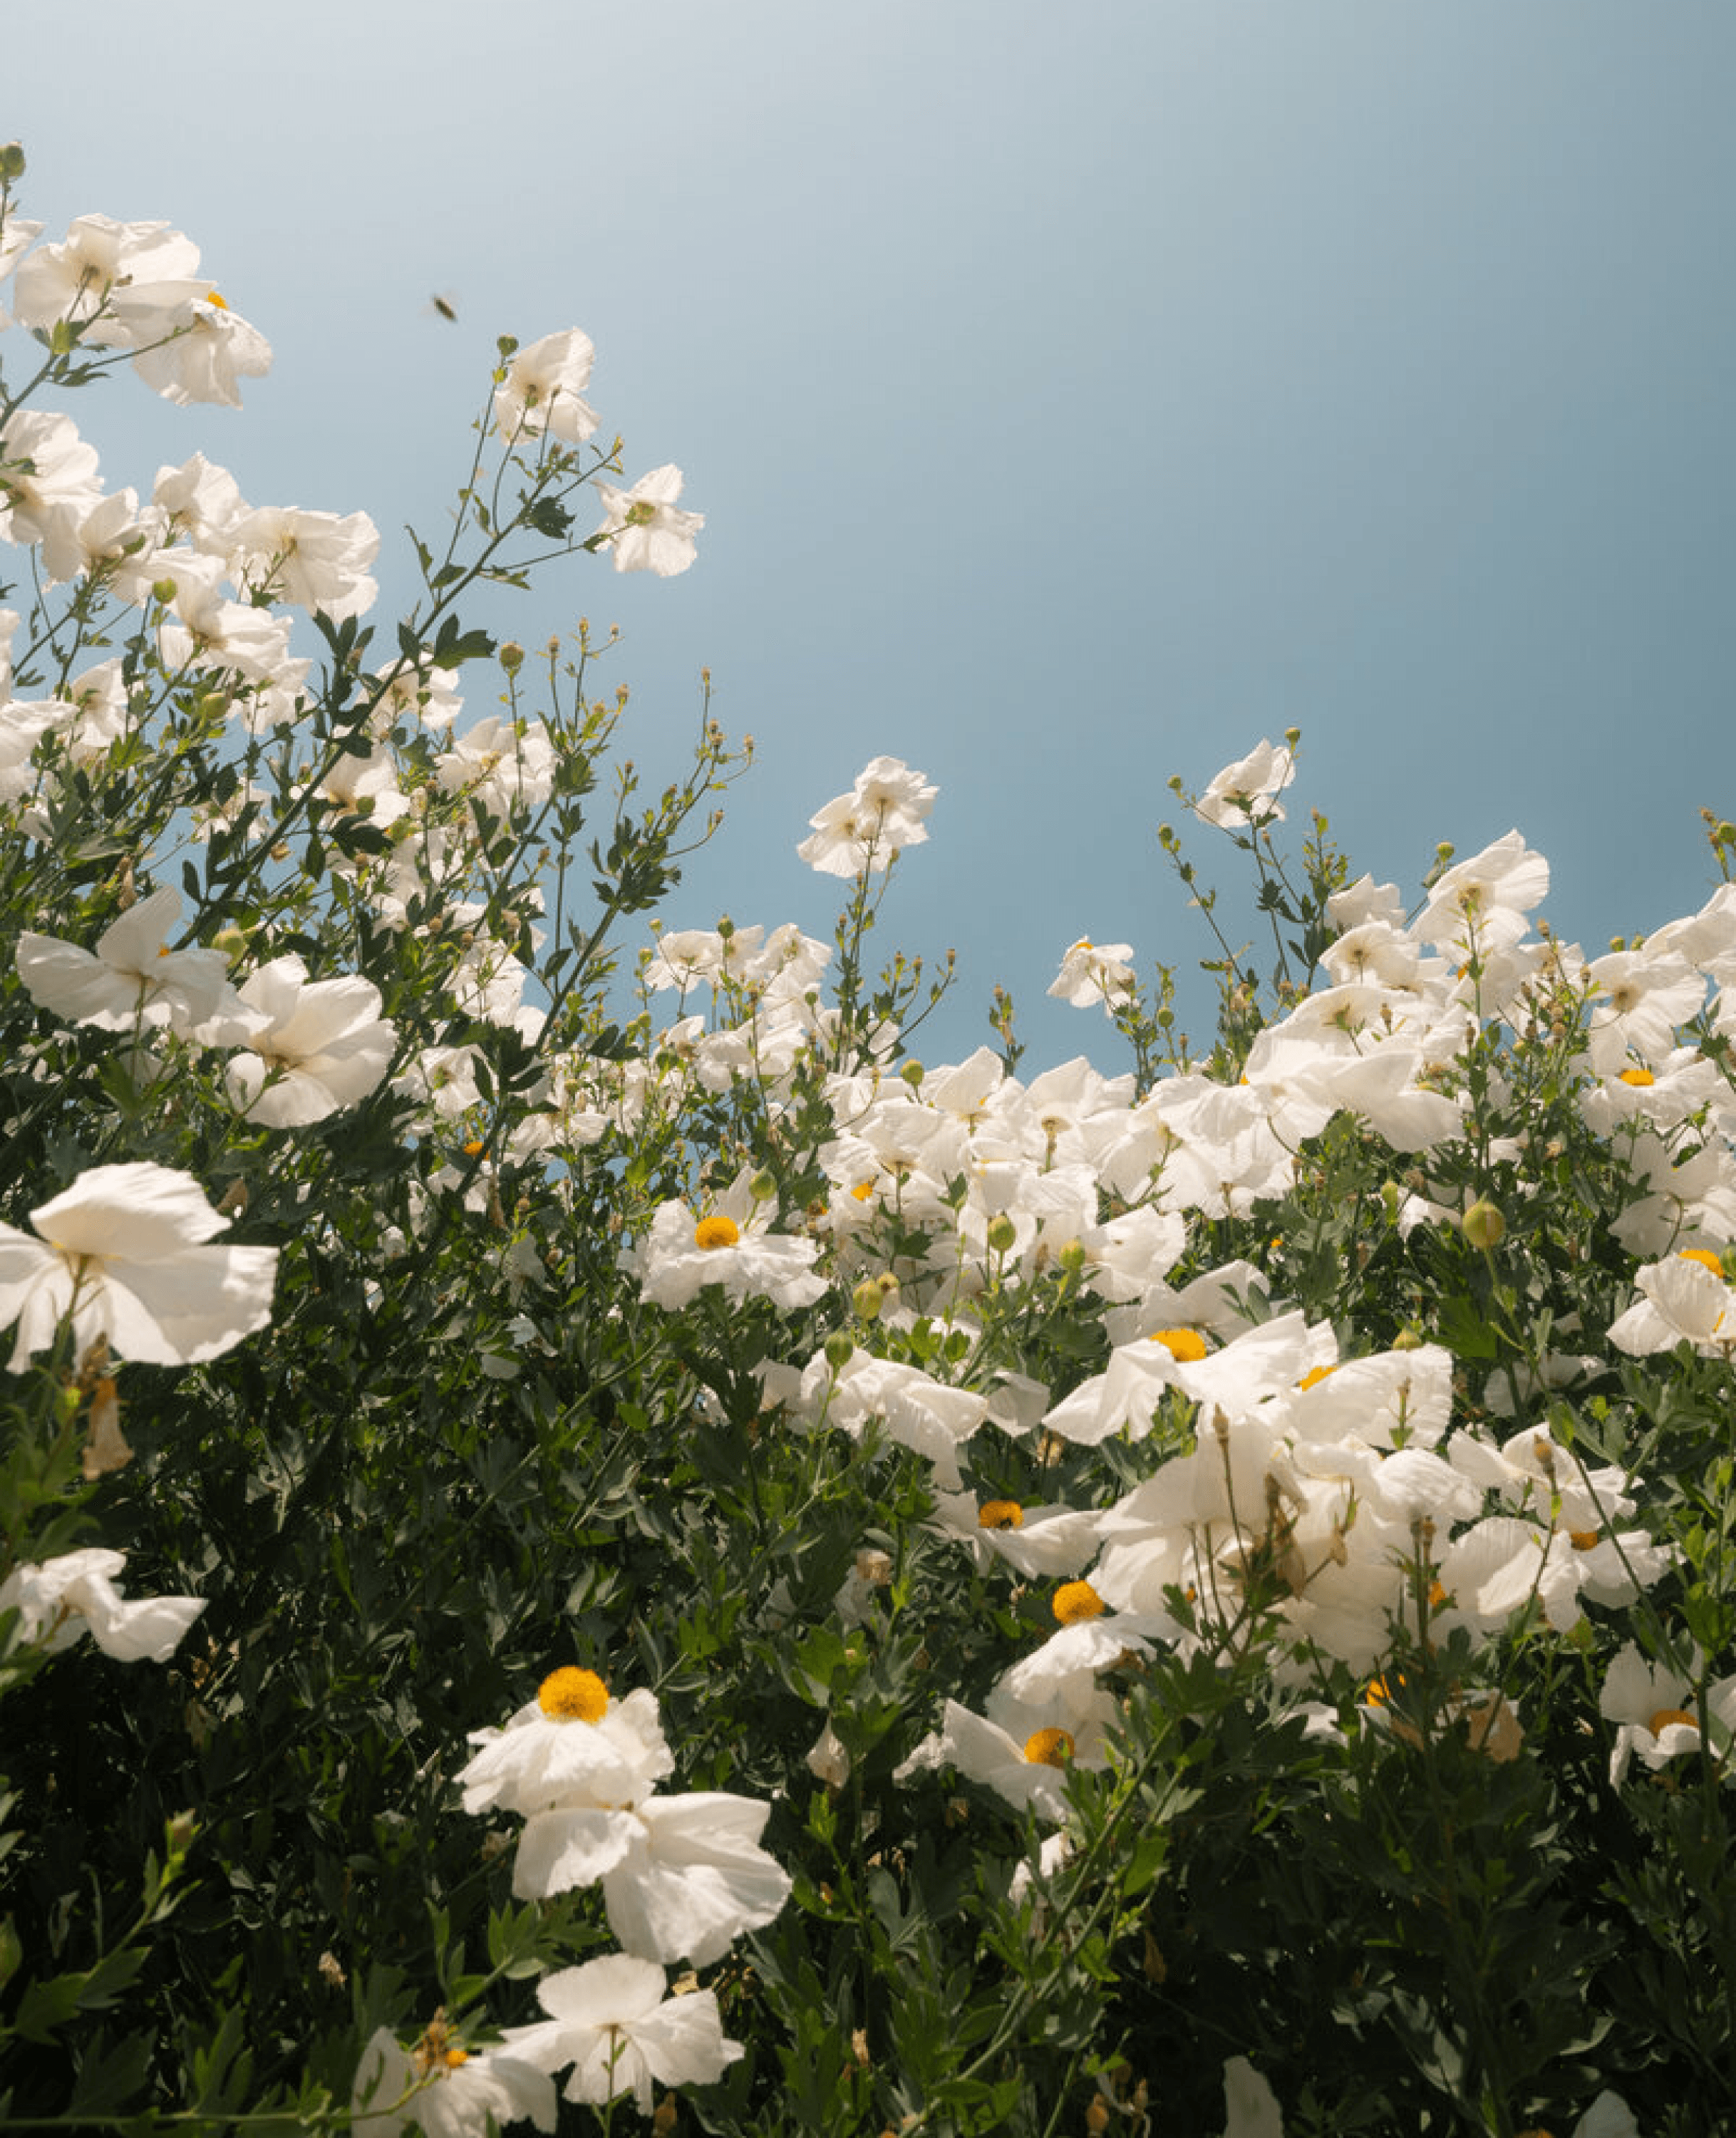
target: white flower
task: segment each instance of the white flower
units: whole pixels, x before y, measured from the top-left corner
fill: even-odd
[[[1222,2068],[1226,2118],[1224,2138],[1284,2138],[1280,2107],[1267,2080],[1256,2070],[1246,2057],[1238,2056],[1226,2060]]]
[[[1058,977],[1046,993],[1077,1008],[1101,1004],[1108,1015],[1129,998],[1134,975],[1131,963],[1132,946],[1127,944],[1100,945],[1080,938],[1065,951]]]
[[[18,268],[14,284],[17,315],[25,326],[46,329],[62,319],[87,325],[86,339],[98,344],[127,345],[133,337],[111,317],[98,317],[118,292],[195,275],[199,263],[199,249],[183,234],[163,222],[118,223],[103,214],[93,213],[77,217],[69,227],[65,242],[39,247]]]
[[[595,1673],[568,1666],[545,1678],[536,1699],[516,1711],[505,1728],[471,1733],[469,1741],[480,1748],[459,1774],[466,1811],[475,1813],[497,1808],[526,1817],[552,1809],[617,1807],[641,1801],[673,1767],[653,1693],[641,1687],[616,1701]]]
[[[1612,1786],[1621,1786],[1636,1750],[1647,1767],[1657,1771],[1671,1758],[1698,1750],[1701,1742],[1693,1680],[1665,1663],[1649,1663],[1632,1642],[1626,1643],[1610,1665],[1600,1696],[1600,1712],[1618,1726],[1609,1766]],[[1736,1677],[1728,1677],[1705,1687],[1706,1706],[1710,1716],[1727,1731],[1736,1730]],[[1696,1652],[1690,1667],[1698,1672],[1700,1663]]]
[[[663,1967],[652,1961],[619,1953],[552,1973],[539,1982],[536,1994],[549,2020],[505,2031],[504,2038],[514,2055],[549,2073],[573,2065],[563,2092],[569,2101],[601,2105],[631,2092],[641,2114],[651,2113],[653,2081],[667,2087],[714,2082],[744,2052],[741,2044],[724,2039],[714,1993],[706,1989],[668,1998]]]
[[[928,839],[925,822],[939,788],[897,759],[882,755],[871,761],[860,774],[851,793],[836,798],[809,820],[812,835],[798,845],[797,852],[817,872],[856,878],[887,866],[896,851]]]
[[[660,576],[673,576],[685,571],[695,559],[695,535],[705,525],[704,516],[675,506],[685,480],[679,467],[668,463],[642,477],[626,492],[599,481],[595,485],[605,509],[605,520],[592,539],[611,540],[617,572],[647,569]]]
[[[949,1698],[945,1703],[941,1730],[925,1738],[894,1772],[895,1781],[904,1781],[915,1773],[952,1765],[968,1778],[995,1789],[1015,1810],[1034,1809],[1040,1817],[1059,1823],[1065,1817],[1065,1768],[1075,1750],[1068,1732],[1055,1728],[1036,1730],[1022,1745],[1005,1730]]]
[[[116,299],[115,308],[129,341],[137,348],[132,367],[161,397],[181,407],[197,403],[241,408],[240,378],[267,374],[273,359],[270,342],[256,327],[232,310],[218,290],[199,281],[155,284]]]
[[[310,983],[301,959],[290,954],[258,969],[239,989],[241,999],[265,1022],[251,1032],[226,1071],[230,1094],[239,1111],[263,1125],[277,1128],[311,1125],[368,1096],[383,1081],[397,1041],[393,1025],[378,1016],[382,998],[373,984],[354,975]]]
[[[480,720],[435,761],[439,785],[447,793],[465,793],[493,817],[505,819],[515,808],[539,808],[552,794],[555,763],[554,749],[541,722],[529,723],[521,732],[511,720],[492,715]]]
[[[1289,747],[1275,748],[1264,739],[1250,755],[1224,768],[1216,775],[1194,807],[1196,813],[1206,821],[1231,831],[1282,821],[1286,813],[1274,798],[1294,779],[1294,759]]]
[[[339,622],[360,614],[372,605],[378,588],[367,569],[377,558],[380,538],[373,520],[363,511],[346,516],[292,508],[263,508],[247,514],[227,530],[231,569],[243,569],[253,589],[267,591],[272,599],[323,613]]]
[[[215,1016],[229,993],[227,961],[220,952],[207,949],[170,949],[167,940],[179,922],[180,895],[166,886],[136,903],[104,933],[93,953],[58,939],[27,930],[18,939],[16,959],[18,975],[36,1002],[68,1021],[113,1031],[125,1031],[137,1023],[185,1032]]]
[[[553,333],[515,352],[508,364],[505,379],[495,392],[493,403],[496,431],[506,440],[549,434],[569,445],[576,445],[593,434],[599,419],[582,397],[593,365],[594,347],[589,337],[577,329]]]
[[[71,1316],[75,1346],[80,1354],[101,1337],[125,1358],[149,1364],[182,1364],[218,1356],[269,1321],[277,1256],[276,1248],[207,1245],[230,1221],[212,1208],[190,1176],[154,1164],[142,1162],[89,1169],[66,1191],[30,1213],[37,1238],[0,1224],[0,1327],[19,1325],[9,1369],[17,1372],[30,1356],[51,1345],[61,1320]]]
[[[652,1796],[627,1809],[585,1808],[543,1811],[530,1817],[519,1838],[512,1888],[519,1898],[539,1898],[601,1882],[611,1931],[629,1953],[667,1964],[684,1956],[700,1967],[719,1958],[737,1937],[774,1919],[792,1890],[789,1877],[758,1843],[771,1809],[768,1804],[723,1793],[701,1791],[671,1798]]]
[[[553,2082],[546,2073],[517,2056],[487,2052],[471,2053],[451,2044],[441,2023],[436,2021],[412,2050],[407,2051],[388,2029],[378,2029],[363,2050],[351,2097],[352,2131],[369,2138],[396,2138],[407,2131],[423,2131],[432,2138],[483,2138],[505,2124],[528,2118],[544,2133],[555,2131],[558,2109]]]
[[[173,1595],[124,1600],[115,1580],[124,1567],[124,1555],[118,1551],[89,1547],[61,1555],[41,1564],[20,1564],[0,1584],[0,1613],[16,1608],[21,1613],[17,1638],[24,1643],[45,1643],[50,1652],[58,1652],[88,1632],[103,1652],[119,1661],[165,1661],[207,1605],[204,1599]]]
[[[627,1261],[641,1278],[643,1296],[654,1304],[673,1311],[686,1305],[708,1286],[720,1286],[731,1301],[763,1296],[788,1309],[807,1306],[824,1294],[827,1281],[812,1270],[819,1249],[813,1240],[770,1233],[775,1203],[754,1201],[746,1173],[715,1201],[712,1212],[696,1220],[686,1205],[678,1201],[666,1202],[655,1214],[650,1234]]]

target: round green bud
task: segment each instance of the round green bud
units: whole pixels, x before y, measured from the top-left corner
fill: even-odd
[[[0,146],[0,178],[9,183],[23,176],[27,167],[25,154],[21,144],[16,140]]]
[[[178,590],[176,580],[164,577],[153,583],[151,591],[154,598],[160,604],[166,606],[173,601]]]
[[[1059,1251],[1056,1259],[1060,1267],[1070,1275],[1077,1275],[1084,1269],[1086,1261],[1086,1253],[1082,1243],[1075,1237],[1065,1242]]]
[[[510,640],[502,643],[497,651],[501,668],[510,678],[516,675],[522,666],[525,657],[524,648],[516,642]]]
[[[885,1301],[880,1285],[877,1278],[868,1276],[861,1280],[854,1288],[851,1295],[853,1307],[861,1320],[869,1323],[877,1320],[882,1311]]]
[[[900,1063],[898,1074],[913,1091],[919,1088],[925,1074],[925,1070],[921,1062],[913,1057],[908,1057]]]
[[[990,1221],[987,1231],[987,1243],[992,1252],[1003,1255],[1010,1252],[1016,1243],[1017,1236],[1017,1226],[1012,1217],[1004,1212],[997,1214]]]
[[[754,1174],[749,1183],[749,1191],[753,1199],[757,1203],[773,1199],[778,1192],[775,1175],[768,1169],[763,1169]]]
[[[1506,1229],[1505,1220],[1499,1208],[1487,1198],[1480,1198],[1465,1213],[1461,1222],[1461,1228],[1465,1237],[1474,1247],[1485,1251],[1492,1248],[1501,1240]]]
[[[823,1350],[827,1365],[834,1374],[841,1373],[853,1355],[856,1347],[849,1331],[833,1330],[826,1340]]]

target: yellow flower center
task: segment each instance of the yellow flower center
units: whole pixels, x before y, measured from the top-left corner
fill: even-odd
[[[207,301],[219,309],[227,311],[229,308],[226,300],[216,289],[212,288],[207,290]]]
[[[995,1498],[984,1503],[980,1509],[978,1518],[980,1527],[994,1530],[1022,1528],[1023,1522],[1023,1510],[1017,1501]]]
[[[1587,1552],[1595,1548],[1601,1540],[1601,1530],[1595,1529],[1583,1530],[1570,1530],[1569,1534],[1571,1545],[1577,1551]]]
[[[715,1214],[701,1219],[695,1228],[695,1244],[707,1252],[734,1246],[740,1238],[739,1229],[733,1220],[725,1215]]]
[[[601,1721],[609,1704],[609,1694],[600,1677],[590,1671],[570,1666],[558,1669],[544,1680],[538,1691],[538,1704],[544,1714],[554,1720],[563,1721],[577,1720],[592,1724]]]
[[[1300,1390],[1305,1391],[1318,1384],[1337,1370],[1336,1365],[1324,1364],[1315,1367],[1302,1378],[1298,1385]]]
[[[1656,1081],[1651,1071],[1643,1067],[1636,1067],[1625,1069],[1619,1073],[1619,1080],[1633,1087],[1645,1087],[1652,1086]]]
[[[463,1146],[463,1151],[466,1157],[474,1158],[480,1155],[485,1147],[483,1140],[477,1138],[471,1138],[466,1141]]]
[[[1654,1736],[1659,1736],[1665,1728],[1673,1725],[1682,1725],[1697,1728],[1696,1719],[1693,1715],[1680,1708],[1662,1708],[1652,1715],[1646,1726]]]
[[[1074,1739],[1065,1730],[1051,1727],[1037,1730],[1028,1738],[1024,1747],[1025,1757],[1029,1763],[1046,1765],[1057,1769],[1063,1768],[1072,1757],[1075,1750]]]
[[[1107,1608],[1104,1600],[1087,1580],[1078,1580],[1062,1584],[1056,1592],[1051,1606],[1055,1618],[1064,1626],[1091,1619],[1103,1613]]]
[[[1202,1338],[1192,1329],[1180,1328],[1154,1330],[1150,1340],[1164,1345],[1178,1361],[1187,1363],[1200,1361],[1207,1355],[1207,1348]]]
[[[1365,1690],[1364,1697],[1366,1704],[1375,1706],[1389,1704],[1396,1694],[1406,1683],[1404,1674],[1399,1672],[1390,1677],[1381,1676],[1371,1680]]]
[[[867,1179],[853,1186],[850,1191],[852,1197],[859,1202],[866,1202],[873,1195],[875,1184],[872,1179]]]
[[[1690,1247],[1680,1251],[1680,1258],[1693,1261],[1708,1268],[1716,1276],[1722,1278],[1724,1272],[1721,1257],[1712,1250],[1701,1247]]]

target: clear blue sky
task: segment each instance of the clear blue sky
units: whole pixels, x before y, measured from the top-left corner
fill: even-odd
[[[1035,1067],[1080,1050],[1116,1067],[1101,1018],[1042,1000],[1065,945],[1080,934],[1187,965],[1209,949],[1157,849],[1172,771],[1193,784],[1294,721],[1306,754],[1291,818],[1323,806],[1359,863],[1412,888],[1443,837],[1467,852],[1516,823],[1555,865],[1551,920],[1588,945],[1697,906],[1711,883],[1699,807],[1736,815],[1736,604],[1729,587],[1735,506],[1736,13],[1722,0],[523,0],[509,10],[438,0],[300,0],[297,7],[100,4],[9,10],[0,130],[27,144],[26,209],[56,229],[90,208],[183,227],[228,300],[273,339],[277,364],[243,412],[168,410],[128,379],[80,412],[115,486],[199,446],[234,470],[248,499],[438,525],[499,334],[583,325],[599,349],[591,398],[636,473],[674,459],[708,523],[695,569],[675,582],[622,578],[585,559],[505,620],[522,635],[618,620],[638,759],[671,770],[695,724],[702,665],[725,727],[753,733],[762,763],[670,910],[674,925],[794,920],[825,935],[836,901],[793,854],[807,816],[884,750],[940,783],[929,845],[911,853],[883,947],[960,949],[963,981],[927,1060],[975,1046],[994,979],[1017,996]],[[426,310],[434,289],[457,292],[456,328]]]

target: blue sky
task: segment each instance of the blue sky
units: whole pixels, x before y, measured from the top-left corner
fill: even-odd
[[[245,412],[170,410],[125,378],[79,412],[115,486],[199,447],[233,469],[250,501],[371,512],[386,536],[388,597],[409,587],[388,556],[402,522],[440,526],[500,334],[583,325],[598,345],[591,398],[636,474],[673,459],[708,523],[694,570],[663,583],[578,559],[497,620],[533,641],[585,616],[625,632],[614,672],[634,688],[629,750],[654,779],[685,754],[709,665],[715,718],[755,737],[760,762],[669,910],[673,925],[790,920],[827,934],[836,899],[794,857],[808,817],[880,751],[907,758],[940,785],[929,845],[909,855],[882,946],[961,954],[956,1000],[919,1047],[930,1062],[977,1045],[995,980],[1016,996],[1033,1067],[1081,1050],[1119,1067],[1102,1019],[1043,999],[1065,945],[1081,934],[1188,969],[1211,949],[1158,849],[1172,772],[1192,785],[1294,722],[1304,737],[1291,822],[1323,807],[1358,864],[1412,889],[1443,838],[1467,853],[1516,823],[1554,864],[1551,921],[1588,946],[1697,906],[1714,881],[1698,811],[1736,815],[1733,735],[1736,162],[1736,16],[1719,0],[524,0],[508,12],[436,0],[303,0],[294,10],[161,0],[153,8],[30,9],[8,20],[1,129],[27,148],[24,207],[56,231],[80,212],[169,219],[201,243],[212,277],[276,349]],[[1197,827],[1194,853],[1226,881],[1232,857]],[[1210,997],[1190,979],[1183,1001],[1197,1033]],[[427,310],[433,290],[456,293],[456,326]]]

